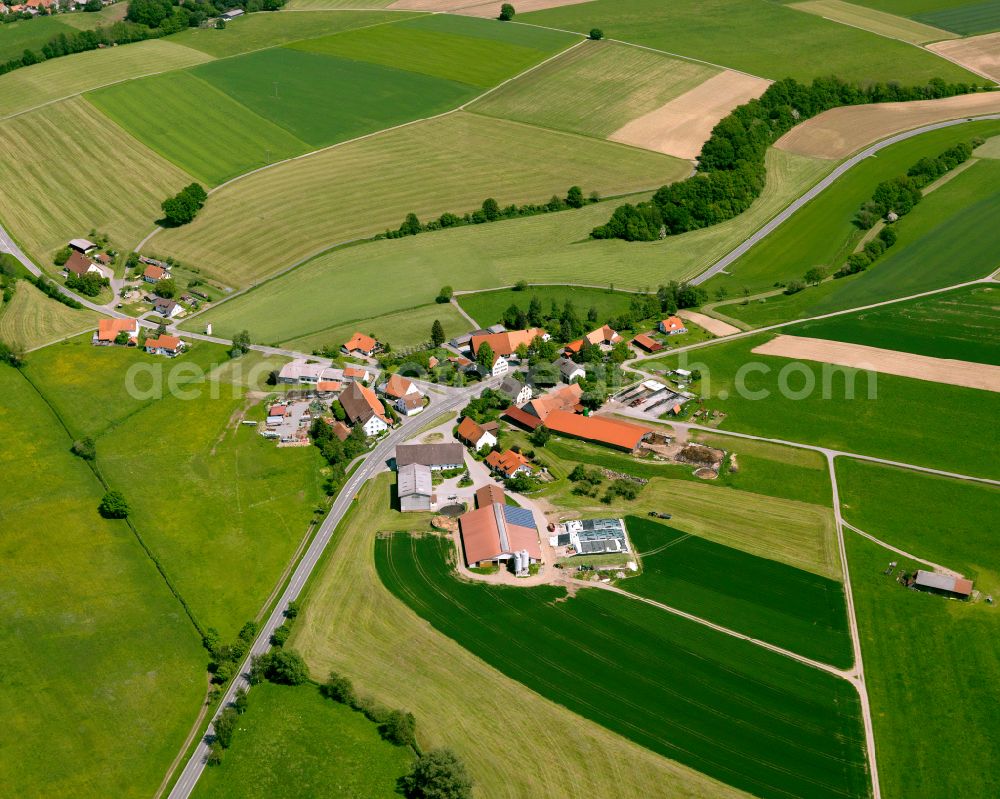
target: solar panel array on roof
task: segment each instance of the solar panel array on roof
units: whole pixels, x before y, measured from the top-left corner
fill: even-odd
[[[620,519],[591,519],[582,521],[582,529],[579,534],[580,541],[596,540],[607,538],[625,539],[625,533]]]
[[[585,555],[622,552],[622,548],[619,540],[614,538],[608,538],[596,540],[581,540],[579,554]]]
[[[507,504],[503,506],[503,509],[506,522],[513,525],[534,529],[535,525],[533,514],[530,510]]]
[[[557,537],[557,546],[566,546],[570,544],[571,540],[571,536],[568,534],[559,534]]]

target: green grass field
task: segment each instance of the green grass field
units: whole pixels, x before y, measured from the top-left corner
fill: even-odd
[[[738,296],[746,286],[756,293],[772,288],[775,282],[801,279],[805,272],[815,266],[822,266],[834,271],[842,265],[863,235],[851,222],[860,205],[869,199],[879,182],[907,173],[907,169],[922,157],[935,157],[949,147],[977,136],[988,137],[1000,133],[1000,122],[991,121],[956,126],[914,137],[881,150],[876,158],[866,159],[851,169],[728,268],[729,274],[713,278],[708,285],[711,290],[724,285],[732,296]],[[970,205],[987,177],[980,170],[994,171],[981,161],[932,193],[898,224],[900,240],[895,247],[902,249],[910,239],[907,228],[915,227],[913,220],[925,215],[936,218],[935,208],[957,197],[962,204]],[[729,305],[724,312],[742,319],[758,306]],[[873,272],[883,269],[888,254],[871,268]],[[768,299],[768,304],[785,299]],[[962,190],[966,186],[973,190],[966,193]]]
[[[360,330],[372,335],[380,342],[388,343],[396,350],[419,346],[430,342],[430,331],[435,320],[440,321],[448,339],[470,330],[471,326],[451,304],[431,304],[369,319],[358,320],[292,339],[283,343],[289,348],[310,352],[328,345],[337,346],[348,340],[355,331]]]
[[[965,36],[986,33],[1000,29],[1000,10],[995,2],[986,1],[957,5],[948,4],[950,7],[913,14],[912,18],[920,22],[946,29]]]
[[[797,2],[790,5],[791,8],[809,13],[886,36],[919,45],[925,43],[954,37],[947,31],[909,19],[841,0],[810,0],[806,2]]]
[[[373,799],[394,799],[396,779],[409,771],[412,756],[407,749],[394,746],[381,739],[374,724],[348,707],[323,698],[315,685],[281,686],[265,682],[253,688],[247,710],[221,765],[204,771],[193,794],[196,799],[298,799],[309,796],[369,797]]]
[[[760,796],[867,796],[866,775],[856,693],[846,681],[644,604],[596,589],[584,589],[567,599],[565,589],[545,586],[531,589],[478,585],[456,579],[448,560],[455,552],[450,538],[396,535],[376,540],[375,564],[386,587],[427,621],[506,674],[559,703],[647,747]]]
[[[295,49],[375,64],[486,89],[527,69],[578,40],[572,35],[517,26],[501,26],[497,22],[465,17],[448,17],[445,25],[432,17],[419,17],[396,24],[375,26],[322,38],[314,38],[291,45]],[[490,28],[503,28],[504,36],[492,36]]]
[[[806,323],[788,328],[785,332],[796,335],[830,339],[937,357],[1000,365],[1000,321],[996,313],[999,292],[991,286],[976,286],[862,312]]]
[[[9,304],[0,304],[0,340],[19,350],[23,351],[46,344],[67,335],[80,332],[92,325],[96,329],[98,314],[85,309],[75,310],[45,296],[42,292],[26,281],[19,281],[14,296]]]
[[[628,311],[632,295],[627,293],[598,289],[564,286],[533,286],[524,291],[507,289],[459,295],[457,299],[462,308],[482,326],[487,326],[501,322],[504,311],[514,304],[526,312],[533,298],[538,298],[542,305],[544,313],[549,313],[553,301],[561,309],[567,301],[572,301],[582,319],[592,307],[597,309],[599,322]]]
[[[120,126],[168,160],[210,187],[244,172],[309,151],[311,146],[280,126],[258,115],[217,88],[188,71],[176,71],[168,74],[117,84],[88,94],[87,99]]]
[[[51,266],[51,255],[73,237],[85,236],[92,228],[107,233],[116,249],[131,249],[161,214],[159,202],[191,181],[190,177],[112,124],[80,97],[1,122],[0,132],[10,152],[18,152],[17,157],[0,159],[0,204],[3,208],[2,221],[43,268]],[[37,147],[40,141],[48,142],[44,148]]]
[[[74,27],[63,22],[60,15],[53,15],[18,21],[0,26],[0,63],[19,57],[28,49],[40,53],[42,47],[58,35],[72,35],[77,32]]]
[[[0,76],[0,118],[102,86],[136,77],[183,68],[209,60],[209,56],[196,50],[176,44],[172,41],[157,39],[82,53],[41,63]]]
[[[596,26],[602,29],[607,37],[620,39],[746,71],[767,78],[778,79],[789,76],[805,80],[833,74],[848,80],[866,82],[895,80],[908,84],[939,76],[947,80],[980,81],[977,76],[911,45],[800,12],[765,0],[682,0],[667,5],[655,0],[599,0],[519,16],[522,21],[585,32]]]
[[[916,784],[932,786],[938,795],[989,796],[1000,793],[1000,743],[987,732],[995,720],[995,687],[1000,675],[1000,625],[996,608],[983,603],[972,605],[904,589],[882,571],[892,559],[911,572],[918,566],[848,531],[847,543],[855,604],[859,621],[868,693],[871,701],[883,796],[903,796]]]
[[[589,230],[607,220],[613,207],[607,202],[569,211],[365,244],[363,251],[353,247],[329,252],[254,291],[209,311],[186,327],[199,330],[202,321],[213,321],[216,331],[236,332],[244,327],[266,330],[265,340],[279,340],[350,319],[379,316],[412,306],[415,301],[430,301],[442,285],[451,284],[457,291],[511,285],[521,278],[535,282],[565,282],[570,275],[575,282],[638,288],[693,276],[742,240],[830,168],[828,163],[771,150],[768,155],[768,182],[764,194],[748,212],[727,223],[654,243],[588,240]],[[405,267],[407,281],[384,281],[383,276]],[[246,263],[233,264],[234,275],[245,271]],[[414,297],[414,285],[426,287],[422,297]],[[379,292],[369,291],[370,281],[379,281]],[[340,279],[345,272],[355,276],[351,283]],[[207,253],[213,245],[207,238],[201,248]],[[296,310],[294,315],[286,313],[291,303]],[[159,247],[159,236],[150,245]]]
[[[983,435],[983,422],[1000,414],[1000,397],[994,393],[882,374],[875,379],[876,398],[869,397],[870,377],[855,370],[837,367],[829,371],[825,389],[822,364],[751,353],[752,349],[770,339],[773,334],[762,334],[706,348],[681,358],[683,368],[700,369],[706,378],[692,388],[707,397],[705,407],[723,411],[727,415],[721,426],[741,432],[823,446],[978,476],[996,477],[995,441]],[[676,357],[645,365],[676,367]],[[854,379],[854,399],[848,399],[848,387]],[[812,383],[812,390],[803,395],[803,389]],[[744,371],[745,364],[755,365]]]
[[[974,578],[979,589],[986,593],[1000,591],[1000,553],[996,545],[995,520],[1000,509],[1000,489],[989,485],[957,480],[851,460],[837,459],[837,472],[844,518],[862,530],[906,551]]]
[[[645,518],[630,516],[626,520],[629,537],[642,559],[643,573],[618,582],[619,586],[628,591],[667,604],[729,628],[817,660],[848,669],[853,661],[843,587],[839,582],[709,541]]]
[[[10,796],[151,797],[188,731],[204,695],[204,655],[197,632],[124,522],[103,521],[96,510],[104,490],[84,461],[70,455],[71,440],[31,385],[10,367],[0,365],[0,467],[6,481],[0,511],[4,562],[0,633],[3,667],[0,679],[0,713],[5,721],[0,732],[0,780]]]
[[[249,176],[216,193],[191,225],[159,233],[149,246],[199,268],[231,285],[243,285],[335,244],[400,226],[409,211],[427,219],[447,211],[462,212],[478,208],[486,197],[492,196],[502,205],[518,202],[542,202],[575,184],[607,194],[634,191],[685,176],[690,166],[677,159],[613,144],[470,114],[457,113],[328,150]],[[398,291],[384,285],[385,271],[377,272],[382,289],[372,293],[371,283],[358,277],[358,250],[350,252],[351,278],[359,291],[371,298],[380,297],[378,312],[345,302],[343,281],[336,288],[347,320],[414,306],[415,275],[394,281],[406,300],[394,308],[383,300]],[[264,252],[261,258],[246,259],[247,251]],[[496,168],[499,152],[504,152],[504,169]],[[431,300],[439,285],[427,288],[427,300]],[[328,190],[334,180],[339,191]],[[417,237],[433,239],[434,233]]]
[[[81,30],[93,29],[99,26],[106,26],[124,20],[128,9],[128,3],[119,1],[105,7],[99,12],[72,13],[58,16],[59,21]]]
[[[210,28],[191,28],[171,36],[170,41],[199,50],[213,57],[221,58],[308,39],[327,36],[333,33],[389,23],[408,18],[412,14],[385,10],[377,11],[339,10],[335,12],[317,10],[313,11],[297,10],[295,13],[251,13],[230,22],[221,30]],[[348,3],[354,9],[366,4],[352,1]],[[336,4],[324,1],[322,5],[331,8]]]

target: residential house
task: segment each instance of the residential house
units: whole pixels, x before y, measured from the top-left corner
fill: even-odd
[[[488,344],[495,355],[503,356],[509,359],[521,345],[530,346],[535,338],[549,339],[549,335],[543,330],[539,328],[532,329],[479,334],[471,337],[470,343],[473,354],[478,355],[479,351],[484,344]]]
[[[354,366],[348,366],[344,368],[342,375],[345,380],[357,381],[367,385],[372,380],[372,373],[365,369]]]
[[[373,338],[356,331],[350,339],[344,343],[341,348],[344,353],[357,357],[372,357],[379,348],[378,342]]]
[[[119,334],[126,333],[129,338],[126,346],[137,346],[139,330],[139,323],[137,319],[131,318],[122,319],[118,318],[111,319],[103,318],[99,320],[98,329],[91,340],[94,345],[106,346],[114,344]]]
[[[465,464],[465,455],[463,446],[457,442],[431,444],[401,444],[396,447],[395,458],[397,468],[413,463],[418,463],[429,467],[433,470],[448,470],[462,468]]]
[[[153,305],[156,312],[165,318],[170,319],[176,318],[182,314],[184,310],[182,306],[173,300],[161,297],[157,297],[154,301]]]
[[[413,395],[422,396],[419,388],[410,380],[398,374],[392,374],[386,382],[379,386],[379,391],[385,396],[392,401],[398,400],[408,395]]]
[[[457,429],[457,437],[462,441],[469,445],[473,450],[478,451],[485,447],[491,448],[497,445],[497,438],[494,432],[489,431],[469,417],[464,417],[459,425]]]
[[[361,425],[367,436],[372,437],[388,430],[392,423],[380,401],[371,389],[357,382],[352,382],[341,394],[339,399],[352,425]]]
[[[532,389],[513,375],[507,375],[497,390],[503,394],[516,406],[520,406],[529,401],[532,397]]]
[[[397,469],[397,492],[401,512],[422,511],[430,511],[435,501],[431,468],[425,465],[417,463],[411,463]]]
[[[410,393],[396,399],[394,405],[398,412],[408,417],[418,414],[424,410],[424,397],[418,392],[416,393]]]
[[[185,344],[178,337],[161,333],[157,338],[148,338],[145,342],[145,351],[152,354],[163,355],[170,357],[175,357],[183,351]]]
[[[663,345],[647,334],[638,334],[632,339],[631,344],[636,347],[651,353],[659,351],[663,349]]]
[[[485,492],[481,490],[476,492],[477,502],[481,499],[489,504],[480,503],[478,508],[459,517],[459,525],[465,562],[468,567],[477,567],[514,561],[526,572],[529,563],[539,563],[542,558],[534,516],[530,510],[507,504],[502,493]],[[491,498],[499,501],[489,502]]]
[[[676,316],[671,316],[666,319],[661,321],[658,326],[658,330],[662,333],[668,335],[674,335],[686,333],[687,329],[682,320]]]
[[[150,283],[157,283],[159,280],[170,279],[172,274],[166,269],[157,265],[148,265],[144,271],[142,277],[145,282]]]
[[[592,345],[600,347],[603,349],[609,349],[622,340],[621,336],[608,325],[604,326],[589,333],[583,338],[577,340],[566,345],[564,352],[568,357],[577,354],[582,348],[585,340]]]
[[[77,238],[69,241],[68,244],[69,248],[83,254],[87,254],[98,247],[96,244],[88,240],[81,238]]]
[[[575,383],[534,398],[519,409],[515,407],[508,408],[505,414],[519,422],[522,416],[527,416],[539,421],[533,423],[531,429],[544,422],[550,413],[557,410],[573,413],[583,411],[581,401],[583,390],[579,383]]]
[[[488,454],[484,462],[490,469],[502,475],[505,479],[509,479],[519,474],[531,475],[533,471],[527,458],[518,452],[509,449],[503,452],[493,451]]]
[[[72,274],[80,277],[92,273],[105,278],[105,274],[101,267],[77,250],[73,250],[65,264],[64,268],[68,274]]]
[[[509,361],[504,355],[494,354],[494,360],[492,366],[489,371],[489,375],[496,377],[505,374],[509,371],[510,367]]]
[[[554,364],[559,370],[562,380],[567,383],[573,383],[576,379],[585,379],[586,373],[583,367],[568,358],[563,357],[556,360]]]

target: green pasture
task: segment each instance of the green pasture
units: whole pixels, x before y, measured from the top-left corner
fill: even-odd
[[[608,41],[589,41],[504,86],[472,104],[472,111],[538,125],[605,138],[633,119],[653,111],[717,73],[713,68],[694,62],[671,58],[656,52]]]
[[[582,32],[598,26],[607,36],[738,69],[773,80],[790,76],[804,80],[832,75],[859,82],[894,81],[909,84],[940,77],[946,80],[982,81],[979,77],[939,57],[908,44],[797,11],[767,0],[681,0],[667,4],[654,0],[598,0],[518,16],[522,21]]]
[[[995,393],[900,377],[752,353],[752,349],[770,339],[774,334],[762,334],[732,342],[724,342],[689,354],[646,363],[647,367],[700,369],[704,378],[692,388],[704,398],[705,407],[726,413],[722,427],[766,437],[812,444],[972,475],[996,477],[995,441],[982,434],[985,421],[1000,415],[1000,399]]]
[[[966,36],[986,33],[1000,29],[1000,7],[991,0],[982,2],[954,5],[936,10],[912,14],[914,20],[939,27]]]
[[[410,13],[387,10],[339,10],[335,12],[319,10],[296,10],[295,13],[251,13],[227,23],[224,29],[206,28],[190,28],[170,37],[170,41],[199,50],[213,57],[222,58],[311,38],[323,37],[337,32],[390,23],[410,17]],[[323,0],[322,6],[332,7],[337,4],[331,0]],[[365,4],[353,0],[349,4],[353,9]]]
[[[457,579],[448,560],[455,556],[451,538],[425,536],[416,538],[400,534],[375,540],[377,572],[388,589],[433,626],[526,687],[654,751],[759,796],[867,797],[867,779],[857,695],[847,682],[754,645],[630,599],[595,589],[582,589],[572,597],[556,587],[521,588],[479,585]]]
[[[851,0],[859,5],[871,8],[905,17],[912,17],[916,15],[958,8],[969,4],[967,0]]]
[[[449,110],[475,95],[475,91],[467,85],[384,66],[283,47],[266,49],[253,53],[211,62],[193,70],[193,74],[225,93],[257,115],[283,128],[314,147],[320,147]]]
[[[557,52],[572,43],[576,37],[563,31],[532,25],[505,24],[497,20],[451,14],[438,14],[416,15],[412,14],[402,22],[401,26],[418,30],[465,36],[526,47],[550,54]]]
[[[258,115],[217,88],[188,71],[175,71],[170,73],[116,84],[88,94],[87,98],[112,120],[168,160],[210,187],[237,175],[309,151],[311,147],[280,126]]]
[[[985,797],[1000,794],[1000,741],[988,733],[995,721],[995,688],[1000,676],[1000,616],[995,606],[963,603],[903,588],[884,571],[891,560],[910,573],[919,566],[846,530],[854,600],[859,623],[867,687],[872,709],[882,795],[905,796],[915,785],[930,786],[936,795]],[[942,529],[942,540],[950,534]]]
[[[70,454],[71,439],[31,385],[16,370],[0,365],[0,467],[5,479],[0,515],[3,558],[3,589],[0,593],[0,649],[3,653],[0,709],[4,722],[0,731],[0,780],[9,796],[72,796],[84,799],[152,796],[184,739],[204,697],[204,652],[193,626],[124,522],[103,520],[96,511],[104,490],[85,462]]]
[[[0,76],[0,118],[102,86],[150,74],[178,69],[209,60],[209,55],[167,40],[158,39],[134,43],[129,45],[90,51],[44,62]]]
[[[854,660],[848,628],[843,586],[840,582],[712,542],[645,518],[631,516],[626,519],[629,538],[642,560],[642,574],[617,582],[624,590],[664,603],[726,627],[808,657],[843,668],[849,668]]]
[[[1000,290],[989,285],[978,285],[918,299],[789,327],[784,332],[794,335],[830,339],[935,357],[1000,365],[1000,318],[997,314]]]
[[[487,89],[527,69],[563,47],[569,46],[577,38],[567,34],[554,34],[548,37],[545,48],[518,43],[517,35],[501,38],[480,36],[475,34],[481,26],[497,26],[495,22],[469,18],[457,17],[445,28],[437,24],[427,26],[422,17],[397,24],[374,26],[321,38],[312,38],[289,46],[299,50],[358,61],[380,64],[387,67]],[[532,29],[517,26],[515,32],[525,31],[527,40],[531,40],[534,33]]]
[[[838,459],[836,465],[843,513],[846,520],[862,530],[903,550],[971,577],[985,593],[1000,591],[1000,549],[997,545],[996,520],[1000,511],[1000,489],[994,486],[925,474],[848,459]]]
[[[581,318],[585,320],[591,308],[597,308],[598,320],[593,326],[601,326],[609,319],[628,311],[633,294],[613,291],[609,289],[587,288],[572,286],[531,286],[523,291],[504,289],[459,295],[456,299],[465,311],[483,327],[501,322],[504,311],[514,304],[526,312],[535,297],[541,302],[544,314],[550,314],[553,302],[561,310],[567,301],[572,302]]]
[[[21,57],[27,48],[40,54],[41,48],[51,40],[61,34],[69,36],[77,32],[75,27],[65,24],[61,19],[62,14],[51,16],[40,16],[34,19],[22,20],[0,25],[0,64],[12,59]]]
[[[249,704],[220,766],[204,771],[193,793],[195,799],[298,799],[316,796],[364,797],[368,799],[396,799],[395,780],[410,770],[412,755],[408,749],[394,746],[382,740],[375,725],[358,712],[322,697],[315,685],[281,686],[266,682],[252,688]]]
[[[726,274],[715,277],[707,284],[711,290],[724,285],[732,296],[738,296],[746,286],[754,293],[772,288],[776,282],[799,280],[811,267],[820,266],[833,272],[844,263],[864,235],[851,222],[862,203],[868,200],[880,182],[902,175],[922,157],[934,157],[955,144],[979,136],[986,138],[1000,133],[1000,122],[989,121],[954,126],[920,135],[882,149],[875,157],[866,159],[852,168],[729,267]],[[916,227],[915,219],[925,216],[933,220],[939,219],[938,207],[967,206],[982,197],[983,180],[991,179],[992,167],[981,161],[929,194],[912,212],[896,225],[901,238],[893,249],[871,267],[872,271],[882,270],[890,255],[904,248],[913,237],[907,228]],[[744,312],[750,314],[757,304],[748,306],[728,305],[724,312],[742,319]],[[785,302],[784,298],[770,298],[767,303]]]
[[[109,25],[124,20],[128,9],[128,3],[119,1],[105,7],[99,12],[78,12],[58,16],[59,21],[81,30],[86,30]]]
[[[871,32],[919,45],[955,37],[947,31],[906,18],[841,0],[809,0],[805,2],[795,2],[790,4],[791,8],[820,16],[850,26],[858,27]]]
[[[446,212],[463,213],[477,209],[490,196],[501,204],[543,202],[575,185],[606,194],[633,192],[687,175],[691,165],[677,159],[616,144],[459,112],[352,142],[251,175],[215,193],[192,224],[159,233],[150,246],[164,255],[170,255],[232,285],[243,285],[338,244],[400,227],[409,211],[426,220]],[[382,314],[415,305],[414,290],[422,276],[397,257],[372,272],[369,252],[350,250],[347,270],[329,274],[337,284],[328,288],[310,282],[309,293],[334,290],[338,301],[323,308],[327,326],[339,321]],[[440,282],[458,284],[458,273],[439,260],[434,270],[449,277]],[[428,302],[442,283],[425,287]],[[434,240],[438,233],[425,233],[415,238]],[[296,301],[294,317],[303,313],[303,303]],[[462,270],[472,269],[467,251]],[[498,153],[504,153],[503,168],[498,170]],[[329,59],[299,52],[303,58]],[[359,304],[349,301],[361,294]]]

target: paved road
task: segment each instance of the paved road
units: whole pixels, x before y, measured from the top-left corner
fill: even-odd
[[[357,493],[365,482],[384,469],[396,445],[421,430],[422,414],[403,425],[381,441],[365,458],[361,466],[347,481],[339,493],[330,511],[292,575],[274,610],[265,622],[241,666],[240,675],[230,686],[224,697],[220,710],[235,700],[237,690],[250,688],[247,677],[252,657],[267,652],[270,648],[270,636],[284,621],[283,612],[299,595],[317,565],[337,526],[349,509]],[[169,799],[185,799],[190,796],[204,768],[209,749],[203,736],[169,795]],[[470,398],[492,382],[485,381],[479,384],[455,390],[444,400],[432,403],[424,412],[435,415],[462,408]],[[211,726],[206,734],[213,732]]]
[[[972,121],[1000,119],[1000,114],[990,114],[934,123],[897,134],[874,144],[850,158],[838,166],[826,177],[792,203],[742,243],[691,281],[695,285],[705,282],[723,270],[739,258],[788,219],[799,209],[820,194],[846,172],[865,159],[871,157],[884,148],[924,133]]]

